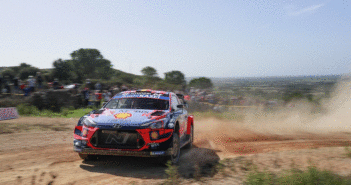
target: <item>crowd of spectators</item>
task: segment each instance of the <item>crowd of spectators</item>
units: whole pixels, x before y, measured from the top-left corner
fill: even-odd
[[[11,79],[9,76],[1,76],[0,74],[0,93],[3,94],[24,94],[22,95],[27,96],[31,93],[36,91],[42,89],[42,85],[43,79],[40,72],[37,72],[36,77],[30,76],[29,75],[27,80],[23,80],[19,79],[20,78],[16,76]]]

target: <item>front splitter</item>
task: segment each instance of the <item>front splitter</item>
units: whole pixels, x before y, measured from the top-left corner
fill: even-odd
[[[106,150],[98,150],[90,148],[80,148],[74,147],[74,151],[82,154],[93,155],[106,155],[123,156],[127,156],[146,157],[152,157],[167,156],[172,155],[172,148],[167,149],[169,150],[163,151],[127,151],[121,150],[115,149],[117,150],[112,149]]]

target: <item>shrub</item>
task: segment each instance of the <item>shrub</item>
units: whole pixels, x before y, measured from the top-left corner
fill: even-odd
[[[176,184],[180,184],[180,176],[178,172],[178,167],[174,165],[171,164],[171,161],[169,161],[165,164],[167,165],[166,173],[168,176],[168,177],[165,183],[163,184],[167,184],[171,185]]]
[[[351,158],[351,149],[349,147],[345,147],[346,156],[349,158]]]
[[[350,184],[351,180],[340,176],[329,171],[322,171],[316,168],[317,167],[310,166],[307,171],[291,170],[284,174],[277,176],[269,172],[262,172],[256,171],[248,175],[245,184],[250,185],[254,185],[258,184],[262,185],[267,184],[287,184],[291,185],[306,184],[331,185],[335,185]]]
[[[19,115],[40,115],[40,112],[35,106],[26,104],[20,104],[16,107]]]

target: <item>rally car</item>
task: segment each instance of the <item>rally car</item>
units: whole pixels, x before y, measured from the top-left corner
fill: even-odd
[[[192,146],[194,134],[194,121],[193,116],[189,115],[186,109],[187,106],[181,96],[171,92],[148,90],[139,90],[137,91],[125,91],[117,94],[100,109],[82,117],[75,128],[74,133],[74,149],[83,160],[93,159],[100,155],[132,156],[149,157],[161,157],[163,162],[169,160],[174,164],[179,163],[180,148]]]

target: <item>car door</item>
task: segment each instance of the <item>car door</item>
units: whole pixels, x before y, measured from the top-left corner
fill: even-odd
[[[179,100],[177,96],[174,94],[172,94],[171,97],[171,103],[172,109],[174,112],[174,116],[176,116],[179,124],[179,133],[181,141],[183,141],[184,140],[186,135],[185,134],[187,130],[187,111],[183,108],[179,108],[176,106],[181,105],[182,105]]]

